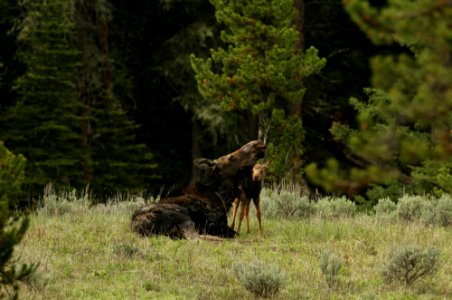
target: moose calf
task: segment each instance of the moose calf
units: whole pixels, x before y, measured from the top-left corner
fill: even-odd
[[[256,215],[258,220],[260,233],[263,234],[260,206],[260,193],[263,185],[264,173],[268,166],[268,162],[264,164],[255,164],[249,177],[241,183],[240,188],[240,195],[235,199],[233,209],[232,222],[230,227],[234,230],[236,214],[240,204],[241,208],[240,212],[237,232],[240,232],[241,224],[243,220],[244,216],[246,216],[247,230],[246,232],[249,233],[250,229],[249,212],[251,199],[255,205],[256,211]]]

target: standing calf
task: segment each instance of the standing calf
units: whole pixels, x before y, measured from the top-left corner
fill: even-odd
[[[249,212],[251,199],[255,205],[256,211],[256,215],[258,220],[260,233],[263,234],[260,206],[260,194],[263,185],[264,173],[268,166],[268,162],[264,164],[255,164],[249,177],[241,183],[240,188],[240,195],[235,200],[233,208],[232,222],[230,227],[234,230],[236,214],[240,204],[242,210],[240,211],[238,227],[237,232],[240,232],[241,224],[243,220],[244,216],[246,216],[247,230],[246,232],[249,233],[250,229]]]

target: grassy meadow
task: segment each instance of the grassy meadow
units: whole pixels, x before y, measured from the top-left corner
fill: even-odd
[[[39,262],[39,267],[30,281],[21,284],[19,298],[24,299],[256,299],[255,295],[246,289],[236,270],[258,261],[263,272],[268,271],[279,278],[282,287],[270,299],[452,299],[452,227],[429,224],[421,219],[408,220],[397,217],[397,211],[369,215],[358,212],[343,198],[341,207],[328,206],[337,199],[320,200],[313,210],[306,199],[265,189],[262,196],[264,236],[260,236],[253,209],[251,213],[251,234],[245,234],[243,228],[241,236],[232,240],[214,241],[201,239],[189,240],[174,240],[164,237],[144,238],[130,231],[129,224],[132,212],[144,203],[144,199],[137,196],[90,207],[88,199],[69,193],[62,195],[48,194],[43,200],[44,206],[31,216],[31,225],[23,241],[16,249],[16,253],[21,262]],[[395,282],[387,283],[382,279],[381,272],[393,250],[401,246],[433,247],[441,251],[436,274],[420,279],[409,286]],[[319,266],[319,256],[326,251],[335,254],[342,264],[333,282],[327,280]]]

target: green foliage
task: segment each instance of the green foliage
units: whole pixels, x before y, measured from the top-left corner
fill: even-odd
[[[377,216],[388,215],[389,215],[395,212],[396,210],[396,203],[395,203],[389,198],[383,198],[378,201],[378,202],[374,207],[375,212]]]
[[[264,188],[261,193],[261,201],[262,211],[265,217],[273,218],[292,219],[303,219],[317,217],[330,220],[341,218],[349,218],[355,216],[358,212],[359,205],[345,197],[337,198],[327,197],[321,198],[314,202],[305,196],[300,196],[299,191],[285,189],[280,190]],[[400,220],[404,222],[417,222],[429,225],[440,226],[450,226],[452,223],[452,198],[449,194],[445,194],[438,198],[431,196],[422,196],[405,194],[394,201],[388,197],[378,199],[376,205],[371,208],[379,218],[390,220]]]
[[[270,161],[269,169],[267,173],[266,180],[270,182],[291,182],[296,183],[301,181],[302,177],[302,167],[303,163],[302,158],[304,152],[301,146],[304,140],[304,131],[300,117],[294,116],[286,116],[282,109],[273,109],[272,116],[270,122],[273,129],[269,131],[268,139],[269,141],[265,157],[267,161]]]
[[[399,247],[392,252],[388,262],[384,267],[381,273],[384,281],[387,283],[398,282],[408,286],[412,285],[414,282],[427,276],[435,274],[439,268],[439,261],[440,251],[435,248],[428,248],[424,249],[417,247]]]
[[[88,211],[90,204],[87,194],[79,196],[74,188],[70,191],[60,191],[58,194],[50,183],[45,188],[44,193],[41,200],[40,206],[38,212],[40,214],[44,214],[48,216],[61,216],[70,213],[83,212]]]
[[[79,163],[83,153],[81,148],[72,146],[80,144],[81,136],[79,132],[81,118],[76,114],[81,107],[78,100],[76,79],[78,72],[80,52],[70,46],[69,39],[75,27],[73,1],[54,0],[45,2],[33,0],[21,1],[24,12],[23,18],[19,21],[17,39],[19,46],[17,54],[19,59],[25,66],[27,70],[16,80],[16,88],[20,99],[8,111],[5,120],[6,130],[2,132],[2,137],[10,148],[14,151],[24,154],[28,158],[26,183],[30,186],[43,185],[52,179],[57,185],[82,184],[83,173]]]
[[[301,196],[296,192],[287,190],[275,191],[277,190],[264,189],[261,193],[262,204],[262,208],[264,215],[269,217],[276,218],[304,218],[309,217],[315,213],[315,208],[307,196]]]
[[[92,124],[93,128],[92,136],[90,138],[92,145],[90,150],[92,162],[92,177],[90,184],[96,194],[103,196],[120,191],[139,192],[145,189],[145,183],[151,179],[159,178],[154,171],[158,165],[155,162],[154,156],[144,144],[137,143],[135,133],[138,127],[134,122],[129,120],[117,99],[110,99],[101,104],[99,102],[93,112],[93,116],[96,121]],[[108,151],[108,156],[104,153]]]
[[[14,299],[18,298],[18,289],[19,291],[18,281],[23,281],[28,279],[38,266],[36,265],[29,265],[23,264],[19,266],[13,256],[15,246],[20,243],[28,228],[30,220],[26,217],[20,218],[14,215],[11,209],[17,202],[21,184],[24,177],[25,159],[22,155],[17,156],[8,151],[0,141],[0,298],[7,296]]]
[[[397,203],[393,202],[390,198],[384,198],[380,199],[374,209],[377,216],[391,219],[395,217],[402,221],[419,222],[427,225],[448,226],[452,224],[452,197],[448,194],[443,194],[439,199],[432,196],[418,196],[406,194],[397,199]]]
[[[449,194],[444,194],[441,198],[437,199],[432,199],[429,201],[427,200],[424,205],[420,218],[421,222],[425,224],[432,225],[444,226],[448,226],[452,224],[452,199]]]
[[[452,125],[452,70],[450,66],[450,30],[445,29],[452,26],[452,10],[449,3],[418,0],[407,3],[401,0],[390,1],[381,9],[372,6],[366,0],[346,0],[345,7],[353,19],[374,43],[383,44],[397,43],[403,47],[400,55],[375,57],[371,62],[373,72],[372,89],[367,90],[369,97],[367,101],[351,99],[351,103],[358,112],[359,128],[354,128],[341,124],[334,124],[332,131],[336,138],[345,143],[359,160],[361,166],[349,168],[338,178],[339,183],[344,177],[365,187],[373,183],[386,184],[393,182],[400,182],[417,187],[418,193],[439,190],[450,191],[450,181],[451,175],[450,160],[452,142],[450,132]],[[321,181],[320,172],[312,172],[318,183]],[[353,178],[353,172],[362,172],[358,180]],[[333,189],[345,191],[339,185]],[[334,171],[327,166],[325,172]],[[367,177],[367,183],[359,179]],[[329,180],[324,185],[332,184]]]
[[[337,160],[330,157],[326,162],[325,166],[321,167],[314,163],[309,164],[305,169],[306,173],[311,180],[316,184],[324,187],[327,192],[340,192],[350,196],[358,194],[366,188],[373,182],[379,180],[382,182],[387,183],[394,177],[394,172],[389,171],[383,175],[376,166],[370,165],[362,169],[356,168],[348,169]]]
[[[283,286],[284,282],[284,276],[281,271],[279,266],[272,264],[266,264],[260,261],[256,260],[251,262],[241,263],[234,265],[234,271],[238,279],[245,289],[254,294],[265,298],[273,296],[278,293]]]
[[[394,182],[387,185],[373,185],[370,189],[366,191],[365,196],[368,200],[368,204],[369,203],[374,205],[377,204],[380,199],[388,197],[393,201],[398,201],[396,200],[405,194],[415,194],[417,189],[410,185],[405,185],[402,183]]]
[[[318,72],[325,64],[327,60],[318,58],[318,51],[313,47],[304,52],[296,47],[299,34],[292,21],[296,11],[291,0],[266,1],[258,0],[244,2],[213,0],[211,2],[215,7],[217,20],[225,25],[225,30],[220,34],[227,47],[211,50],[211,57],[206,60],[191,55],[191,61],[200,94],[205,98],[217,103],[226,111],[247,111],[258,117],[258,138],[263,140],[268,129],[269,145],[269,154],[275,167],[269,171],[274,172],[277,179],[281,179],[287,174],[296,177],[301,175],[300,156],[303,152],[301,142],[304,136],[299,115],[295,113],[293,117],[287,117],[285,113],[300,104],[305,91],[302,79]]]
[[[320,217],[325,218],[353,217],[355,214],[357,209],[356,204],[351,201],[345,197],[339,198],[323,198],[318,201],[315,205],[316,212]]]
[[[154,167],[151,155],[144,145],[137,143],[135,137],[137,126],[129,120],[119,100],[114,93],[111,73],[115,74],[108,51],[108,23],[111,19],[110,5],[104,0],[89,1],[73,0],[69,1],[57,0],[46,1],[27,0],[19,2],[24,14],[16,20],[17,26],[15,32],[18,46],[17,57],[26,69],[16,81],[18,99],[8,109],[2,124],[5,128],[1,135],[7,145],[16,152],[22,153],[28,158],[26,183],[30,193],[36,194],[41,192],[45,184],[50,183],[57,189],[69,187],[82,188],[88,185],[97,192],[108,192],[120,190],[143,188],[145,179],[153,178],[151,171]]]
[[[327,283],[329,288],[333,288],[333,287],[337,286],[339,279],[339,274],[342,267],[342,262],[340,258],[336,255],[330,251],[323,251],[319,258],[319,266],[325,279]]]
[[[412,221],[420,219],[424,211],[428,205],[426,200],[421,196],[417,196],[405,195],[398,200],[397,209],[397,214],[400,219],[408,221]]]
[[[448,193],[452,193],[452,162],[448,161],[424,161],[421,167],[415,168],[412,174],[417,181],[429,183],[433,188],[431,188],[434,193],[440,194],[444,192]]]
[[[4,201],[11,197],[11,203],[14,203],[13,199],[17,199],[21,193],[21,186],[23,182],[24,178],[24,171],[26,160],[22,155],[16,156],[11,153],[3,144],[0,140],[0,194],[2,198],[5,197]]]
[[[322,198],[315,202],[311,202],[307,196],[300,196],[299,192],[295,191],[284,190],[278,191],[274,190],[264,189],[261,194],[263,212],[265,216],[276,218],[290,218],[301,219],[316,216],[327,219],[331,219],[353,217],[357,211],[357,205],[345,197],[339,198],[332,198],[328,197]]]
[[[443,226],[447,226],[452,225],[452,196],[448,194],[444,194],[438,201],[436,204],[436,206],[435,223],[439,224]]]
[[[111,195],[106,201],[93,206],[93,202],[97,202],[92,197],[92,196],[86,188],[84,191],[78,192],[74,189],[70,190],[62,190],[56,191],[51,185],[47,185],[44,191],[37,213],[42,216],[47,217],[62,216],[70,214],[75,215],[81,215],[92,211],[104,214],[110,214],[126,213],[130,215],[140,207],[145,205],[145,200],[141,195],[116,193],[115,195]],[[146,201],[152,203],[159,200],[152,197]]]

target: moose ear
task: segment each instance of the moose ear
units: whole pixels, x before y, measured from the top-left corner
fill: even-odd
[[[216,166],[215,162],[209,159],[205,158],[198,158],[194,160],[194,165],[201,170],[208,170],[212,169]]]

